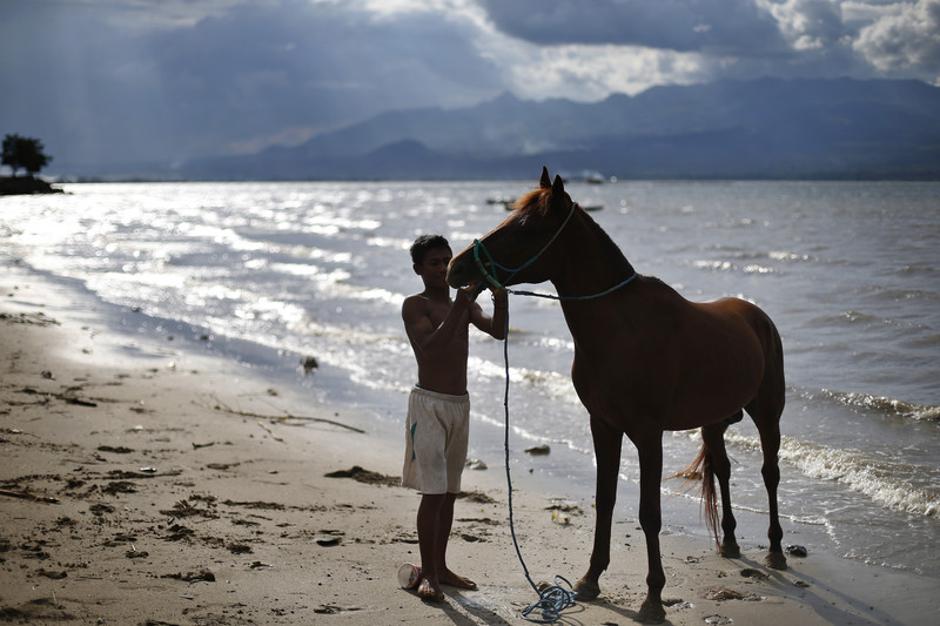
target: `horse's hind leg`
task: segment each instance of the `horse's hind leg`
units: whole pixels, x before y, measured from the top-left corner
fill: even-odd
[[[637,447],[640,464],[640,494],[639,519],[646,539],[648,562],[648,575],[646,580],[648,587],[648,594],[639,611],[639,621],[660,623],[665,620],[665,612],[662,602],[661,594],[665,583],[665,578],[660,550],[659,535],[661,527],[661,490],[663,453],[662,448],[662,432],[657,435],[648,434],[639,440],[633,440]]]
[[[595,502],[596,523],[593,548],[588,571],[574,586],[578,600],[594,600],[600,592],[598,581],[600,576],[609,565],[610,557],[610,540],[612,517],[615,503],[618,474],[620,463],[623,433],[613,430],[602,421],[591,417],[591,428],[597,464],[596,495]]]
[[[768,534],[770,545],[765,561],[766,566],[776,569],[787,569],[787,563],[781,545],[783,533],[779,520],[777,497],[777,491],[780,475],[778,463],[778,454],[780,443],[779,419],[783,407],[767,409],[756,401],[746,408],[758,428],[763,456],[763,463],[761,471],[768,497],[770,520]]]
[[[702,436],[707,448],[713,470],[718,479],[720,489],[722,510],[721,519],[721,525],[723,536],[720,551],[721,556],[728,558],[740,558],[740,550],[735,537],[736,521],[732,512],[729,483],[730,479],[730,464],[726,450],[723,435],[729,424],[740,421],[743,412],[739,411],[736,415],[721,423],[704,426],[702,430]],[[708,513],[713,516],[712,509]],[[705,506],[712,506],[708,502]]]

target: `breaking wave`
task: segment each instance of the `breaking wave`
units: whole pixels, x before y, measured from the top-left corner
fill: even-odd
[[[917,469],[911,465],[870,458],[857,450],[832,448],[783,436],[778,458],[796,467],[804,474],[812,478],[835,481],[867,496],[882,506],[902,512],[936,518],[940,512],[940,492],[930,489],[915,488],[901,477]],[[725,434],[725,442],[760,454],[760,444],[758,439],[729,432]]]

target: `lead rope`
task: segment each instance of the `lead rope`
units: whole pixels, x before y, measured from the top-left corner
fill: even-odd
[[[576,605],[576,595],[570,582],[559,574],[554,577],[554,585],[545,584],[541,590],[533,581],[523,558],[514,529],[514,520],[512,498],[512,484],[509,453],[509,434],[510,428],[509,401],[510,376],[508,351],[509,339],[509,317],[507,296],[506,321],[504,343],[505,388],[504,395],[505,426],[504,445],[506,473],[508,490],[508,509],[511,534],[514,547],[528,583],[539,596],[539,600],[529,605],[521,614],[524,619],[531,622],[549,624],[557,622],[562,611]],[[495,289],[501,288],[512,294],[552,299],[560,301],[571,300],[579,301],[596,299],[607,295],[630,283],[637,277],[636,272],[609,288],[597,293],[588,295],[563,296],[529,291],[513,290],[503,285],[488,268],[496,268],[508,273],[504,283],[537,260],[559,236],[578,206],[573,204],[570,212],[561,225],[548,242],[536,254],[521,265],[515,268],[506,267],[496,262],[481,241],[474,239],[473,246],[474,260],[486,282]],[[541,610],[541,618],[530,616],[535,610]],[[561,583],[565,583],[569,589],[562,588]],[[480,289],[485,288],[485,283]],[[485,259],[481,258],[481,252]]]
[[[505,387],[504,396],[505,426],[504,444],[506,473],[508,489],[508,507],[510,528],[513,544],[519,561],[522,566],[526,579],[539,598],[522,611],[522,617],[530,622],[548,624],[555,623],[559,618],[562,611],[576,605],[576,594],[568,580],[557,574],[554,579],[555,584],[541,589],[533,582],[521,552],[514,528],[514,524],[509,444],[510,421],[509,414],[509,399],[510,377],[508,349],[509,341],[509,316],[507,299],[506,321],[504,343]],[[530,616],[535,610],[541,610],[541,618]],[[568,590],[560,586],[562,582],[568,585]]]

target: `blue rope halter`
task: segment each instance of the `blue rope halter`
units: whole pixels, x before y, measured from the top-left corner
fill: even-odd
[[[497,289],[504,289],[510,294],[538,297],[563,301],[580,301],[596,299],[608,295],[633,281],[637,277],[635,272],[620,282],[600,292],[587,295],[569,295],[565,296],[511,289],[500,282],[488,268],[494,268],[507,273],[504,283],[508,281],[518,273],[535,263],[560,235],[578,207],[577,203],[572,203],[571,210],[557,230],[545,245],[535,254],[519,266],[514,268],[508,267],[497,262],[485,246],[482,241],[474,238],[473,245],[474,260],[485,281]],[[485,259],[481,258],[481,254]]]

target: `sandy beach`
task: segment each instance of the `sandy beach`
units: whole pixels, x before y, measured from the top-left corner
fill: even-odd
[[[520,611],[534,599],[513,551],[508,527],[504,476],[501,464],[464,474],[465,497],[458,500],[448,559],[453,569],[480,582],[479,592],[448,590],[445,603],[432,606],[397,588],[395,573],[401,562],[418,561],[414,517],[419,496],[397,485],[402,442],[375,436],[368,416],[348,407],[313,404],[296,389],[274,387],[261,370],[180,346],[181,341],[118,327],[88,306],[87,295],[28,271],[6,265],[0,279],[0,596],[0,621],[19,623],[195,624],[518,624]],[[812,552],[805,558],[790,557],[790,569],[781,573],[762,566],[764,546],[743,544],[742,559],[720,559],[709,543],[677,535],[663,536],[668,624],[928,624],[938,612],[936,581]],[[524,472],[515,477],[517,534],[536,582],[560,574],[574,580],[586,569],[593,532],[592,494],[554,493]],[[611,567],[601,579],[602,597],[567,610],[561,620],[568,624],[630,624],[645,594],[646,556],[633,502],[619,502],[615,518]]]

